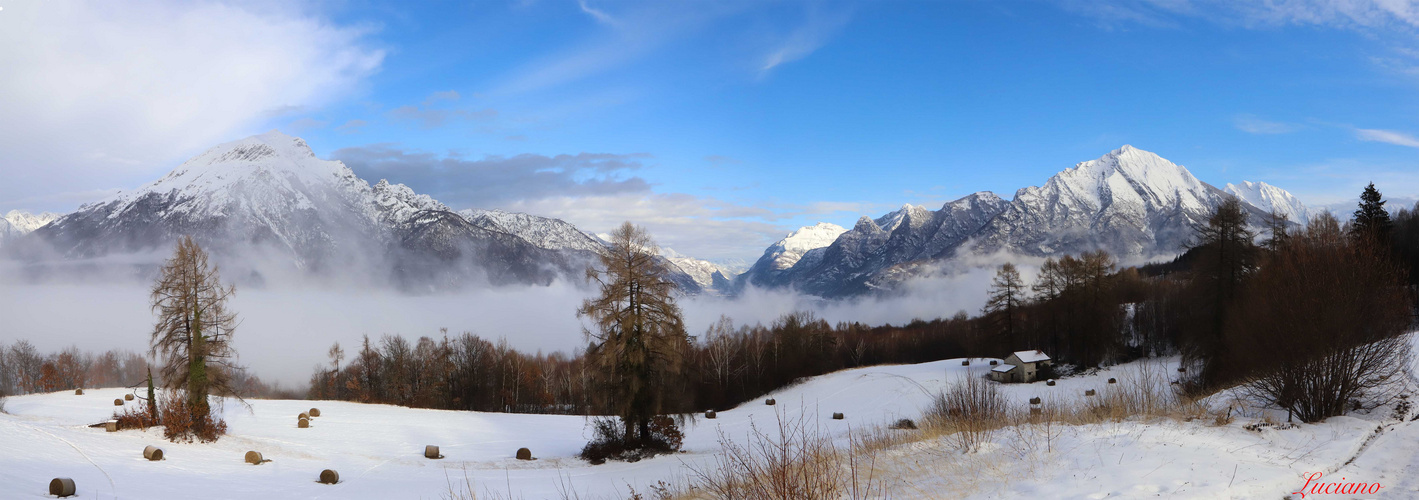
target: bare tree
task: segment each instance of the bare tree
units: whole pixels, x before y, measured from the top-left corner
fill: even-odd
[[[1410,321],[1409,297],[1403,283],[1403,269],[1370,243],[1346,238],[1333,217],[1321,216],[1312,222],[1306,233],[1293,237],[1291,242],[1267,262],[1245,288],[1235,317],[1229,321],[1227,336],[1232,345],[1233,364],[1246,369],[1246,389],[1308,423],[1341,414],[1356,405],[1372,406],[1386,402],[1410,361],[1409,340],[1402,335]]]
[[[588,268],[586,277],[599,286],[599,295],[585,301],[577,311],[578,317],[590,319],[591,326],[583,331],[592,342],[587,351],[588,358],[598,370],[605,388],[609,406],[624,420],[626,438],[630,440],[633,429],[638,431],[640,442],[649,440],[651,419],[666,406],[666,388],[680,375],[682,354],[688,341],[680,311],[673,295],[677,287],[657,260],[658,248],[643,228],[625,222],[611,234],[610,246],[599,255],[600,268]]]
[[[164,387],[186,391],[187,404],[193,415],[204,416],[209,413],[208,397],[212,392],[234,395],[230,381],[236,354],[231,343],[236,324],[236,314],[227,308],[227,302],[235,293],[235,287],[222,285],[217,266],[209,264],[207,254],[188,236],[178,241],[174,255],[163,264],[150,292],[151,308],[157,317],[150,339],[151,354],[161,358],[160,373]]]

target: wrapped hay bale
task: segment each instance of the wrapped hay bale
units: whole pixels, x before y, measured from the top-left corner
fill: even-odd
[[[163,450],[154,446],[149,445],[144,448],[143,457],[151,461],[156,461],[163,460]]]
[[[1039,397],[1034,397],[1029,400],[1030,405],[1037,405],[1041,404],[1041,398]]]
[[[319,482],[323,484],[337,484],[339,481],[339,476],[337,472],[333,470],[328,469],[321,471]]]
[[[1031,407],[1030,410],[1031,415],[1034,415],[1041,414],[1042,410],[1041,408],[1037,407]]]
[[[309,422],[308,418],[302,418],[298,419],[298,428],[308,428],[309,426]]]
[[[842,420],[845,418],[843,413],[839,412],[835,412],[831,417],[835,420]]]
[[[121,399],[115,399],[114,401],[114,405],[117,406],[123,406],[125,402]]]
[[[989,363],[990,366],[994,366],[998,365],[998,360],[990,360]]]
[[[106,432],[118,432],[118,421],[112,419],[105,422],[105,426]]]
[[[303,413],[305,412],[299,414],[299,418],[304,419],[309,419],[310,417],[311,416],[307,413]]]
[[[318,417],[322,414],[318,408],[312,408],[308,411],[308,415],[311,417]]]
[[[245,453],[244,462],[249,463],[255,465],[264,462],[263,456],[259,452],[255,451],[249,451]]]
[[[1047,381],[1047,386],[1054,386],[1056,385],[1056,381],[1052,379],[1048,380]]]
[[[516,458],[519,460],[533,460],[530,450],[527,448],[519,448],[516,453]]]
[[[83,389],[80,388],[75,390],[75,395],[82,395],[84,394]]]
[[[716,419],[717,417],[717,413],[713,410],[708,410],[710,411],[706,411],[705,416],[706,419]]]
[[[50,482],[49,489],[49,494],[62,497],[72,496],[76,494],[75,482],[70,478],[55,478]]]
[[[435,445],[426,445],[424,453],[424,457],[431,459],[440,459],[444,457],[440,454],[439,447]]]
[[[962,366],[969,366],[970,364],[969,360],[963,360],[961,363]]]
[[[765,401],[765,404],[771,406],[776,404],[776,403],[775,399],[770,398]]]
[[[1096,391],[1094,389],[1090,389],[1085,391],[1085,396],[1094,396],[1096,395]]]
[[[1116,378],[1109,378],[1108,381],[1109,384],[1116,384],[1117,382]]]
[[[134,399],[134,395],[130,393],[131,394],[125,394],[124,399],[126,401],[133,401]]]

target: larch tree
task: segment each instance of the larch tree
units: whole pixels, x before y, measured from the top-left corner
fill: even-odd
[[[988,291],[988,299],[983,311],[997,333],[1001,335],[1007,351],[1012,351],[1017,348],[1016,335],[1021,326],[1020,315],[1022,304],[1026,299],[1026,287],[1014,263],[1004,263],[998,270]]]
[[[590,341],[586,356],[598,373],[609,407],[623,419],[626,441],[649,442],[651,420],[667,406],[667,390],[681,374],[682,360],[688,341],[680,309],[673,297],[678,285],[668,279],[668,271],[657,261],[658,247],[643,228],[625,222],[611,234],[610,244],[599,256],[599,266],[587,269],[587,278],[599,287],[598,295],[585,301],[577,312],[578,317],[590,320],[590,326],[583,329]]]
[[[1183,346],[1185,363],[1201,367],[1201,381],[1205,386],[1219,383],[1231,375],[1223,373],[1226,345],[1223,338],[1224,323],[1246,280],[1259,268],[1260,253],[1254,242],[1256,234],[1248,227],[1248,216],[1239,199],[1230,196],[1215,208],[1206,225],[1197,228],[1197,255],[1189,288],[1190,301],[1194,304],[1188,334]]]
[[[195,417],[209,414],[208,397],[211,393],[234,394],[230,382],[236,355],[231,341],[236,325],[236,315],[227,306],[227,302],[235,293],[235,286],[223,286],[217,267],[209,264],[207,253],[188,236],[179,240],[173,257],[164,262],[150,292],[151,310],[158,316],[150,338],[151,354],[160,359],[160,375],[165,388],[185,391],[188,408]]]

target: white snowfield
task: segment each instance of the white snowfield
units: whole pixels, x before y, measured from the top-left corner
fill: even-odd
[[[774,429],[777,411],[795,419],[803,412],[842,442],[849,428],[859,430],[903,418],[918,419],[934,393],[969,376],[982,376],[992,368],[985,359],[973,359],[967,368],[957,359],[922,364],[867,367],[820,376],[774,393],[775,407],[756,399],[709,420],[700,415],[686,427],[685,453],[640,461],[592,466],[574,457],[590,435],[583,417],[427,410],[331,401],[252,400],[250,410],[228,400],[223,408],[230,432],[215,444],[177,444],[163,441],[160,430],[108,432],[87,426],[108,419],[126,389],[97,389],[10,397],[0,418],[0,498],[46,498],[51,478],[72,477],[80,498],[157,499],[222,498],[444,498],[451,488],[466,492],[465,477],[480,496],[490,492],[525,499],[560,498],[565,491],[583,498],[624,498],[632,487],[643,493],[658,481],[684,481],[691,465],[705,467],[718,449],[718,429],[734,439],[745,439],[752,421],[765,431]],[[878,452],[875,466],[893,498],[1280,498],[1302,487],[1305,473],[1321,471],[1324,481],[1379,482],[1384,486],[1374,498],[1419,498],[1419,481],[1414,480],[1419,424],[1391,419],[1390,407],[1358,417],[1339,417],[1320,424],[1250,432],[1242,427],[1260,420],[1254,413],[1219,427],[1210,418],[1191,421],[1161,420],[1055,427],[1055,440],[1025,439],[1007,428],[976,453],[964,454],[941,438],[916,442]],[[1023,408],[1032,396],[1053,400],[1083,397],[1085,389],[1108,390],[1107,378],[1135,376],[1143,365],[1136,363],[1060,380],[1053,388],[1041,383],[1002,386],[1013,403]],[[297,415],[313,406],[322,410],[307,429],[297,429]],[[164,448],[166,459],[149,463],[141,454],[147,444]],[[260,451],[270,462],[253,466],[242,461],[246,450]],[[322,469],[339,471],[339,485],[318,484]],[[421,455],[426,444],[439,445],[444,459],[430,460]],[[1173,372],[1176,360],[1153,361],[1155,373]],[[529,447],[536,461],[519,461],[513,457],[519,447]],[[1309,494],[1305,499],[1351,497]],[[831,420],[833,412],[845,412],[846,420]]]

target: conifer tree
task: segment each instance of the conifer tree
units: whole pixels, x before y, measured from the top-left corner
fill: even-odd
[[[165,387],[186,391],[188,409],[195,417],[209,414],[208,396],[213,392],[233,394],[230,379],[235,353],[231,341],[236,322],[236,315],[226,307],[227,300],[235,294],[235,287],[223,285],[216,267],[209,265],[207,254],[189,237],[183,237],[178,243],[173,257],[165,262],[160,269],[160,275],[151,288],[151,309],[159,316],[151,335],[151,353],[160,358],[160,373]]]
[[[1385,202],[1380,193],[1371,182],[1361,194],[1357,210],[1354,213],[1350,231],[1352,237],[1373,239],[1373,241],[1383,243],[1388,241],[1393,224],[1389,214],[1384,207]]]
[[[611,234],[610,246],[599,255],[600,267],[587,269],[587,278],[598,286],[600,294],[585,301],[577,312],[578,316],[591,320],[591,326],[583,329],[591,342],[586,355],[599,372],[609,406],[623,419],[626,440],[646,444],[650,436],[650,420],[665,409],[670,396],[667,390],[680,375],[682,360],[688,341],[680,309],[673,297],[678,285],[668,279],[668,272],[657,260],[658,248],[643,228],[626,222]]]

